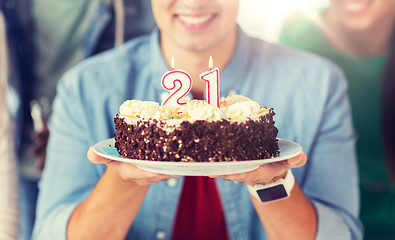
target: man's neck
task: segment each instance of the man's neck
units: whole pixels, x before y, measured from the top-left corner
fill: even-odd
[[[235,30],[232,37],[225,39],[215,46],[209,49],[205,50],[198,51],[194,51],[182,48],[170,41],[162,41],[161,46],[162,51],[165,59],[170,69],[171,63],[171,59],[174,55],[175,63],[175,69],[181,69],[189,73],[193,80],[193,84],[192,93],[200,93],[205,91],[205,82],[200,79],[199,75],[205,71],[209,70],[208,64],[209,62],[209,57],[212,56],[214,65],[213,68],[218,67],[220,70],[225,68],[232,56],[236,45],[237,31]]]

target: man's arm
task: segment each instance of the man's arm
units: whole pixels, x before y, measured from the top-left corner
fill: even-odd
[[[69,240],[76,239],[125,239],[131,225],[141,206],[150,185],[171,178],[171,176],[144,171],[131,164],[108,160],[95,154],[91,148],[88,152],[88,159],[93,163],[102,163],[107,165],[107,170],[97,184],[87,199],[77,206],[71,216],[67,229],[67,236]]]
[[[149,186],[141,186],[132,181],[124,180],[116,173],[108,168],[88,198],[76,207],[70,218],[67,229],[67,239],[73,240],[74,239],[125,239],[131,225],[141,205],[148,190]]]
[[[317,228],[317,217],[315,209],[313,205],[310,201],[304,194],[296,182],[289,198],[269,203],[262,203],[254,197],[252,197],[253,203],[269,239],[315,239]]]
[[[314,239],[317,231],[317,215],[314,206],[302,191],[296,182],[291,192],[290,197],[271,202],[263,203],[251,195],[252,201],[264,228],[269,239]],[[296,168],[304,166],[307,160],[307,156],[303,153],[295,157],[282,162],[266,164],[255,170],[250,172],[223,176],[217,176],[225,179],[244,183],[250,185],[271,183],[280,178],[284,178],[289,168]]]
[[[105,139],[111,136],[112,126],[109,120],[113,116],[107,116],[105,105],[89,93],[94,95],[96,91],[88,91],[80,84],[78,71],[70,71],[59,83],[50,122],[50,135],[48,146],[46,163],[40,184],[40,192],[37,206],[37,215],[34,228],[33,239],[62,239],[71,238],[87,239],[91,235],[95,240],[98,233],[102,237],[109,232],[123,238],[131,224],[146,194],[148,187],[141,187],[136,184],[146,185],[171,178],[171,176],[149,173],[141,170],[130,164],[110,161],[102,158],[94,159],[89,163],[86,155],[88,148],[100,139]],[[106,169],[105,165],[91,163],[104,163],[121,177]],[[152,176],[153,181],[145,181]],[[105,239],[117,239],[109,236]],[[117,214],[115,219],[113,214]]]

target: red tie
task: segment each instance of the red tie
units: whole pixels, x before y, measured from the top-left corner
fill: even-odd
[[[222,240],[226,240],[228,239],[225,221],[222,208],[215,181],[213,178],[199,176],[197,177],[186,176],[184,179],[184,183],[173,230],[172,240],[205,240],[209,239]]]
[[[184,182],[173,230],[172,240],[206,240],[210,239],[221,240],[228,240],[228,236],[221,203],[217,189],[217,187],[214,179],[207,177],[199,176],[195,177],[189,176],[184,177]],[[204,100],[204,92],[198,93],[193,93],[194,98],[201,100]]]

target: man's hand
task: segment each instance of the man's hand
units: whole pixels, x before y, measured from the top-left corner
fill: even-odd
[[[278,179],[283,178],[288,170],[288,169],[293,168],[298,168],[304,166],[307,160],[306,154],[304,152],[292,158],[279,162],[263,164],[258,168],[252,171],[236,174],[225,175],[211,176],[212,177],[217,177],[237,182],[243,183],[249,185],[264,184],[268,183],[273,182]]]
[[[140,169],[134,165],[129,163],[121,162],[108,159],[100,156],[94,153],[92,147],[88,150],[87,156],[90,161],[95,164],[104,164],[113,171],[117,173],[123,180],[133,181],[139,185],[144,186],[157,183],[161,181],[167,180],[171,178],[176,176],[162,174],[145,171]]]

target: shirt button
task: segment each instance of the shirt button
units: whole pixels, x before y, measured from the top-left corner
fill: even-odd
[[[166,237],[166,233],[163,231],[159,231],[156,233],[156,237],[159,239],[164,239]]]
[[[178,183],[177,179],[173,178],[172,178],[168,180],[167,181],[167,185],[172,188],[174,188],[177,184]]]

